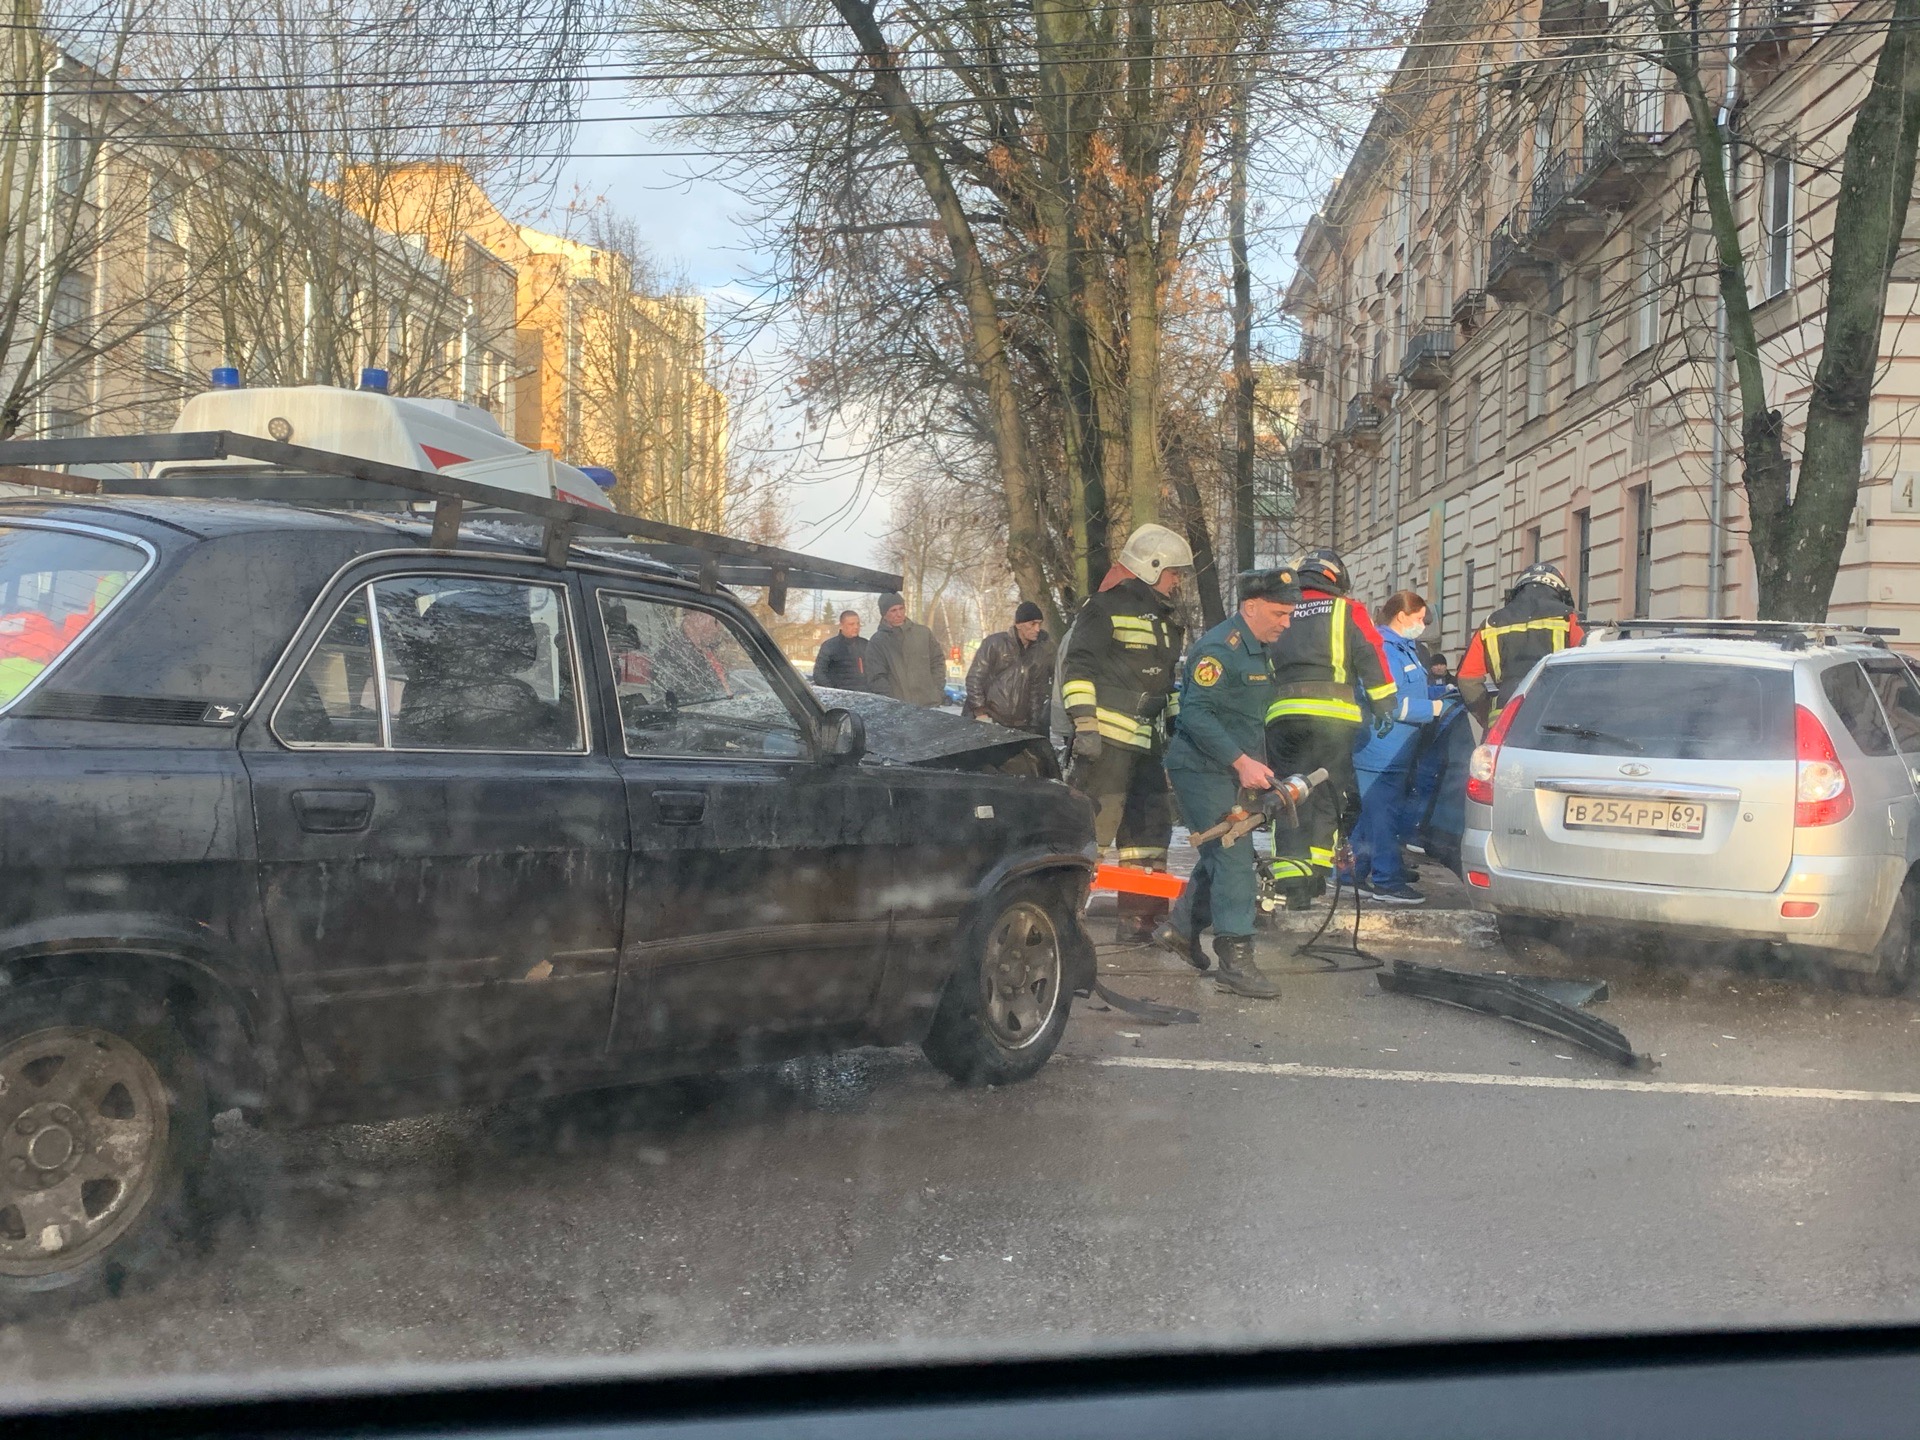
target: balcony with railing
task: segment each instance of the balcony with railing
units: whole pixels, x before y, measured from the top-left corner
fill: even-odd
[[[1413,389],[1436,390],[1444,387],[1450,377],[1451,361],[1455,342],[1453,325],[1446,321],[1429,320],[1410,335],[1400,370],[1401,378]]]
[[[1736,62],[1742,66],[1769,66],[1784,58],[1790,44],[1806,35],[1811,7],[1807,0],[1760,0],[1755,4],[1742,8],[1736,43]]]
[[[1484,289],[1469,289],[1464,291],[1455,299],[1451,311],[1452,321],[1459,329],[1463,338],[1470,337],[1478,328],[1486,314],[1488,295]]]
[[[1604,238],[1608,222],[1603,210],[1582,196],[1583,151],[1569,148],[1550,155],[1537,171],[1530,190],[1532,222],[1527,238],[1532,248],[1563,258],[1572,258]]]
[[[1609,0],[1542,0],[1539,18],[1539,33],[1543,41],[1556,42],[1562,52],[1597,49],[1605,37],[1609,21]]]
[[[1614,90],[1589,107],[1584,123],[1585,166],[1577,184],[1580,198],[1597,207],[1624,208],[1637,202],[1660,167],[1660,148],[1664,140],[1664,94],[1656,88],[1626,86]]]
[[[1545,291],[1552,269],[1551,260],[1533,250],[1530,234],[1532,216],[1529,207],[1521,206],[1498,223],[1489,239],[1486,293],[1506,303],[1524,300]]]
[[[1297,377],[1304,383],[1318,383],[1324,376],[1327,346],[1324,341],[1315,336],[1303,336],[1295,364]]]
[[[1325,453],[1317,425],[1311,422],[1304,422],[1297,426],[1289,444],[1289,458],[1292,474],[1303,479],[1321,474],[1325,468]]]
[[[1350,442],[1363,449],[1378,450],[1384,423],[1384,412],[1371,395],[1360,395],[1349,400],[1346,409],[1346,425],[1343,433]]]

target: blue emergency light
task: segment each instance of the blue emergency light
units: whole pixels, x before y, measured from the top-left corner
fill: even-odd
[[[604,491],[610,491],[616,488],[618,482],[615,474],[610,468],[596,465],[586,465],[576,467]]]
[[[389,392],[390,376],[388,369],[377,367],[363,367],[360,374],[359,389],[363,391],[384,394]]]
[[[216,390],[236,390],[242,387],[240,372],[236,366],[222,366],[212,368],[210,372],[210,387]]]

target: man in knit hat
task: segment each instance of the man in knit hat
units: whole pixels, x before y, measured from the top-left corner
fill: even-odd
[[[895,592],[880,597],[882,624],[870,643],[868,654],[868,681],[871,691],[917,705],[932,707],[945,702],[946,660],[930,628],[907,618],[904,598]]]
[[[1043,626],[1044,616],[1039,606],[1027,600],[1017,607],[1010,629],[987,636],[978,647],[966,679],[964,716],[1038,734],[1047,733],[1055,652],[1054,642]]]

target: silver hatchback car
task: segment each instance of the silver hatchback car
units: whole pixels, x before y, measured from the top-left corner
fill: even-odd
[[[1915,973],[1915,926],[1920,914],[1920,691],[1913,668],[1874,632],[1792,624],[1637,622],[1595,632],[1584,645],[1544,660],[1498,716],[1471,761],[1462,869],[1510,944],[1538,938],[1558,922],[1652,929],[1674,938],[1751,941],[1815,951],[1884,992],[1905,988]]]

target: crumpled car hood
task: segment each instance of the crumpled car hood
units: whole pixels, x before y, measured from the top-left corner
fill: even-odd
[[[1057,762],[1050,744],[1044,738],[875,694],[828,687],[814,687],[823,707],[845,709],[859,715],[865,727],[868,753],[882,759],[918,766],[972,770],[997,768],[1021,753],[1032,755],[1046,777],[1057,778]]]

